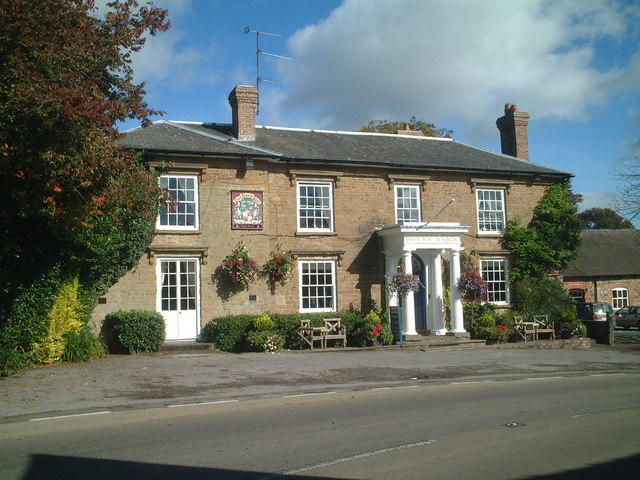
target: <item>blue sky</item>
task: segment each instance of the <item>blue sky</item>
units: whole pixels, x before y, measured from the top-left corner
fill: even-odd
[[[573,191],[585,196],[581,208],[610,207],[619,184],[614,175],[616,160],[640,155],[640,2],[616,0],[447,0],[155,0],[154,4],[168,9],[173,28],[150,40],[134,62],[137,81],[146,81],[149,105],[166,112],[165,119],[229,123],[231,117],[227,96],[236,84],[256,84],[256,36],[244,33],[244,27],[279,34],[283,37],[260,36],[260,47],[263,51],[294,57],[293,62],[261,56],[261,76],[277,83],[262,83],[259,124],[292,127],[355,130],[373,119],[406,120],[413,116],[453,130],[456,141],[499,152],[499,133],[494,123],[507,101],[530,113],[529,142],[531,161],[573,173]]]

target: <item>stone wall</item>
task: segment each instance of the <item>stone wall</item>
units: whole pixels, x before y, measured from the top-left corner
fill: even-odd
[[[299,310],[298,280],[297,268],[288,284],[271,291],[262,279],[246,290],[232,295],[220,282],[216,272],[225,256],[241,241],[247,246],[253,258],[262,264],[277,245],[295,252],[340,252],[337,274],[337,310],[370,308],[372,298],[381,302],[384,294],[384,260],[376,228],[395,223],[394,189],[388,173],[429,176],[421,191],[421,215],[423,221],[455,222],[471,227],[462,242],[467,251],[479,251],[486,255],[492,252],[504,256],[498,235],[477,235],[476,201],[471,176],[463,173],[414,172],[391,172],[383,169],[347,167],[330,172],[320,171],[315,175],[307,173],[296,178],[307,180],[334,180],[334,207],[335,231],[327,234],[309,234],[297,232],[297,195],[296,182],[286,164],[254,159],[254,169],[247,169],[243,159],[188,159],[195,164],[185,165],[185,159],[174,158],[178,172],[201,172],[199,194],[200,228],[197,232],[159,231],[151,247],[151,254],[142,258],[138,265],[109,290],[95,310],[93,317],[96,325],[100,324],[106,313],[120,309],[156,309],[156,260],[159,255],[183,256],[192,251],[201,257],[201,320],[203,324],[215,317],[230,314],[271,312],[295,312]],[[255,231],[231,229],[231,194],[232,190],[261,191],[264,196],[264,229]],[[507,220],[519,217],[526,223],[530,220],[534,208],[547,186],[514,179],[502,178],[512,182],[505,193]],[[436,216],[453,197],[454,202]],[[416,182],[396,180],[397,184],[408,184]],[[296,166],[299,173],[304,168]]]

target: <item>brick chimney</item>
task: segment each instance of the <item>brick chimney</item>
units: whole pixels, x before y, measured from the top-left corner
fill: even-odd
[[[256,111],[256,105],[258,98],[258,92],[256,87],[250,86],[240,85],[235,87],[228,97],[232,110],[233,131],[238,139],[244,141],[254,141],[256,134],[256,125],[255,121]]]
[[[423,136],[425,136],[423,132],[421,131],[413,131],[410,124],[405,122],[404,124],[403,122],[403,129],[397,131],[397,134],[400,135]]]
[[[527,126],[530,118],[529,114],[523,112],[519,112],[517,105],[505,104],[504,112],[504,116],[497,119],[496,124],[500,132],[502,153],[508,155],[520,158],[525,160],[529,160],[528,140]]]

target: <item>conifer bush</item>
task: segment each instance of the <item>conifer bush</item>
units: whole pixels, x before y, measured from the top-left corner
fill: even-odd
[[[78,334],[83,328],[82,316],[83,306],[78,296],[79,282],[77,276],[63,281],[52,308],[48,315],[49,323],[48,335],[40,342],[36,342],[33,346],[33,355],[37,362],[42,363],[52,363],[58,361],[63,356],[66,346],[66,335],[72,333]]]

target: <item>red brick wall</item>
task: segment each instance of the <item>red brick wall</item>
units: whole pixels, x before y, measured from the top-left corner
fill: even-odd
[[[585,301],[590,302],[605,302],[613,305],[612,293],[614,288],[624,288],[628,289],[629,295],[629,305],[640,304],[640,273],[638,278],[628,279],[607,279],[594,281],[589,279],[573,280],[564,280],[563,285],[565,290],[576,289],[580,289],[585,290]]]

